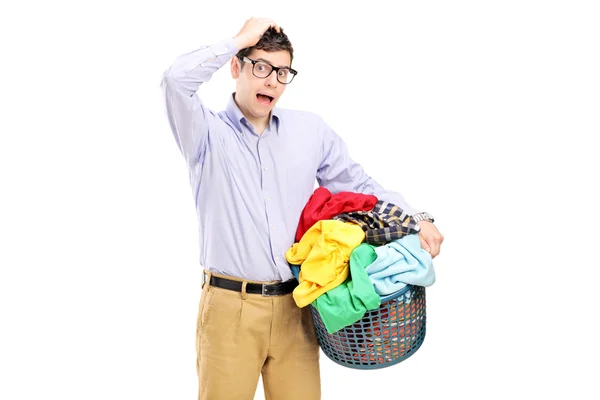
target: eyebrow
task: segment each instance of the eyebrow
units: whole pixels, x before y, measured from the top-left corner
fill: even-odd
[[[271,65],[274,65],[271,62],[263,58],[259,58],[255,60],[260,61],[267,63]],[[282,65],[278,66],[280,68],[292,68],[289,66],[280,66]]]

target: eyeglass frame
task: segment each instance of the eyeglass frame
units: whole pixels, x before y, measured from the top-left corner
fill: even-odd
[[[265,61],[261,60],[254,60],[249,58],[245,56],[238,56],[238,58],[241,61],[252,64],[252,75],[260,79],[265,79],[269,77],[274,70],[276,73],[276,78],[278,82],[285,85],[290,84],[298,73],[299,72],[290,67],[276,67],[269,63]],[[264,77],[260,77],[255,74],[254,69],[256,63],[261,63],[269,65],[272,68],[268,75]],[[279,80],[278,71],[281,69],[288,69],[293,76],[289,82],[282,82]]]

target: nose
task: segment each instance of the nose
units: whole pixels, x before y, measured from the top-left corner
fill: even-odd
[[[278,82],[276,74],[274,70],[265,80],[265,85],[269,87],[276,88],[279,82]]]

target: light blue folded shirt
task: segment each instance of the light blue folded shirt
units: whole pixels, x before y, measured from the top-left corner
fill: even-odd
[[[377,259],[365,269],[371,280],[377,293],[382,296],[390,294],[402,289],[408,284],[419,286],[431,286],[435,281],[435,272],[433,266],[431,254],[421,248],[419,237],[417,234],[411,234],[383,245],[374,248],[377,255]]]

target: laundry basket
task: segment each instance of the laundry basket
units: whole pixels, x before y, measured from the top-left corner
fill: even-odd
[[[408,285],[398,292],[382,297],[380,307],[375,310],[368,311],[361,320],[329,335],[316,307],[309,306],[311,311],[319,343],[322,350],[331,360],[343,366],[358,369],[378,369],[394,365],[406,359],[415,353],[421,345],[424,339],[426,330],[426,318],[425,287]]]

